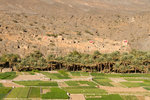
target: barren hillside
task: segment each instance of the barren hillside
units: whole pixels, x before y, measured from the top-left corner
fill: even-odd
[[[121,51],[128,51],[132,49],[137,49],[146,51],[150,50],[150,11],[149,13],[150,5],[150,0],[88,0],[1,0],[0,3],[0,54],[9,53],[15,53],[19,54],[23,56],[35,50],[40,50],[45,56],[51,53],[60,54],[65,54],[71,51],[75,50],[88,53],[98,50],[105,53],[106,52]],[[123,43],[123,40],[127,40],[128,44]]]

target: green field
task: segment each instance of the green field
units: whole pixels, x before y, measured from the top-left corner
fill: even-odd
[[[28,93],[30,89],[30,87],[25,87],[23,88],[16,88],[12,89],[12,90],[7,97],[8,98],[27,98],[28,97]]]
[[[105,86],[114,86],[109,82],[113,82],[109,79],[107,78],[98,77],[100,78],[94,78],[93,81],[94,81],[100,85]]]
[[[60,73],[53,73],[45,72],[41,72],[41,73],[51,79],[70,79],[69,75],[65,72],[61,71],[58,72]]]
[[[0,100],[4,99],[3,98],[16,100],[31,100],[32,98],[37,99],[49,100],[58,99],[68,99],[69,97],[67,94],[67,92],[71,94],[82,94],[85,96],[86,100],[138,100],[136,96],[140,95],[141,96],[146,97],[144,96],[149,96],[150,98],[149,90],[150,92],[150,79],[149,74],[110,74],[98,73],[78,72],[70,72],[63,70],[61,70],[56,73],[42,72],[38,72],[52,79],[51,81],[42,81],[38,80],[34,81],[11,81],[17,84],[23,85],[25,87],[21,87],[9,88],[3,86],[6,86],[1,84],[3,83],[0,83]],[[136,93],[128,92],[124,93],[120,92],[111,93],[111,94],[107,91],[97,86],[101,86],[109,88],[110,87],[119,87],[123,88],[142,87],[146,90],[146,92]],[[1,73],[2,81],[6,81],[4,79],[8,80],[9,82],[12,78],[13,80],[12,76],[22,75],[28,75],[32,74],[36,75],[35,72],[17,72],[17,75],[16,74],[15,72],[11,73]],[[124,79],[126,81],[118,81],[118,83],[114,84],[113,78],[120,80],[120,79]],[[93,79],[94,80],[76,80],[79,79],[85,78],[90,78],[92,75]],[[61,84],[59,83],[62,83],[66,85],[64,86]],[[43,91],[47,91],[48,92],[43,92]],[[74,78],[78,77],[77,78],[77,79]],[[74,76],[76,77],[71,77]],[[54,80],[57,79],[59,80]]]
[[[16,73],[17,72],[7,72],[5,73],[0,73],[0,79],[8,79],[9,80],[15,78],[17,76]]]
[[[0,87],[0,100],[2,100],[11,90],[11,88],[4,87]]]
[[[96,84],[90,81],[66,81],[65,83],[69,85],[70,86],[76,86],[85,85],[92,86],[96,86]]]
[[[41,96],[40,91],[40,87],[31,87],[30,90],[30,92],[28,96],[30,98],[40,98]]]
[[[43,81],[14,81],[15,83],[26,86],[58,86],[57,82]]]
[[[52,91],[42,95],[42,98],[45,99],[68,99],[69,98],[67,94],[67,92],[62,89],[58,88],[50,88],[50,91]]]

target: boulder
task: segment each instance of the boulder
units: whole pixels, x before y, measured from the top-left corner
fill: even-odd
[[[7,72],[11,72],[12,70],[12,68],[3,68],[2,71],[3,73]]]

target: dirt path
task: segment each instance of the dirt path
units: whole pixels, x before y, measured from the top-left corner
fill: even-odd
[[[70,96],[70,100],[86,100],[83,94],[71,94]]]
[[[87,77],[89,78],[83,78],[71,79],[55,79],[51,81],[54,81],[58,82],[71,81],[91,81],[92,79],[92,77]]]
[[[25,87],[22,85],[20,85],[13,82],[9,80],[5,80],[0,82],[2,83],[4,87]]]
[[[115,87],[103,86],[99,86],[99,88],[103,89],[109,92],[110,93],[117,93],[115,92],[119,93],[117,92],[121,93],[119,92],[123,93],[127,93],[126,92],[130,93],[133,92],[131,93],[144,92],[148,92],[148,91],[141,87],[131,88]]]
[[[61,87],[68,87],[68,85],[64,82],[58,82],[58,85]]]
[[[150,97],[146,96],[145,99],[146,100],[150,100]]]
[[[20,75],[12,80],[15,81],[21,81],[34,80],[44,80],[42,81],[46,80],[50,80],[47,78],[42,74],[39,73],[35,75]]]
[[[125,82],[127,81],[123,78],[111,78],[109,79],[116,83]]]

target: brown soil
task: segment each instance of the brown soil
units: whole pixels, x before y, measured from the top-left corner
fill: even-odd
[[[141,87],[134,88],[130,88],[116,87],[103,86],[99,86],[99,88],[103,89],[109,92],[109,93],[113,93],[117,92],[117,93],[121,92],[122,93],[124,92],[127,93],[125,92],[130,93],[132,92],[133,93],[142,92],[140,93],[144,92],[148,92],[148,91]]]
[[[47,94],[45,93],[50,92],[50,89],[42,89],[42,94]]]
[[[122,82],[126,82],[127,81],[123,78],[109,78],[114,82],[118,83]]]
[[[115,87],[124,87],[122,84],[114,82],[109,82]]]
[[[68,87],[68,85],[64,82],[58,82],[58,85],[61,87]]]
[[[150,51],[150,41],[149,37],[150,29],[149,31],[150,19],[149,15],[150,7],[150,1],[146,0],[129,0],[114,0],[116,1],[108,0],[72,0],[71,1],[65,0],[12,0],[0,0],[0,36],[2,40],[0,44],[1,49],[0,54],[9,53],[13,53],[21,55],[21,57],[26,55],[36,50],[40,50],[45,56],[51,53],[58,54],[65,54],[71,51],[76,50],[80,52],[88,53],[92,53],[93,51],[98,50],[104,53],[116,51],[129,51],[131,48]],[[128,40],[129,44],[124,46],[123,40]],[[94,41],[94,43],[89,43],[90,40]],[[55,35],[59,37],[55,37]]]
[[[143,83],[143,81],[131,81],[129,82],[138,83]]]
[[[150,100],[150,97],[146,96],[145,99],[146,100]]]
[[[70,96],[70,100],[86,100],[83,94],[71,94]]]
[[[58,71],[47,71],[50,73],[58,73]]]
[[[137,96],[137,99],[140,100],[145,100],[144,96]]]
[[[40,74],[35,74],[37,75],[20,75],[12,80],[16,81],[20,81],[33,80],[45,80],[46,79],[44,75]]]
[[[25,86],[21,85],[15,83],[11,81],[5,81],[7,82],[2,82],[3,86],[6,87],[23,87]]]

